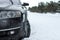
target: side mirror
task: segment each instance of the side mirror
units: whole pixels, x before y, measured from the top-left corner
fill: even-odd
[[[29,3],[23,3],[22,6],[29,6]]]

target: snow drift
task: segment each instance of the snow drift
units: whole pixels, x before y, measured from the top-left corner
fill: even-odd
[[[30,23],[31,27],[31,34],[30,38],[23,39],[26,40],[60,40],[60,14],[59,13],[53,14],[47,13],[49,14],[42,14],[30,12],[28,12],[28,19]]]

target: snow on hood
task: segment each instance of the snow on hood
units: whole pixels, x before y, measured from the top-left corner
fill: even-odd
[[[0,9],[4,9],[13,10],[19,10],[23,13],[25,13],[26,12],[26,8],[20,5],[16,5],[6,4],[1,5],[3,4],[0,4]]]
[[[7,4],[0,4],[0,9],[3,8],[5,8],[9,6],[10,4],[5,5]]]

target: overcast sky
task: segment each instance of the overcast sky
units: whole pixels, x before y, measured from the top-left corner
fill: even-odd
[[[30,3],[29,4],[30,7],[35,6],[37,6],[39,2],[47,2],[52,1],[56,2],[60,0],[21,0],[22,4],[24,2]]]

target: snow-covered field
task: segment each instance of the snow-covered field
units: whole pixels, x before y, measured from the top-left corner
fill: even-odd
[[[30,38],[23,39],[26,40],[60,40],[60,14],[56,13],[58,14],[49,14],[51,13],[46,14],[42,14],[30,12],[28,12],[28,17],[31,27],[31,34]]]

